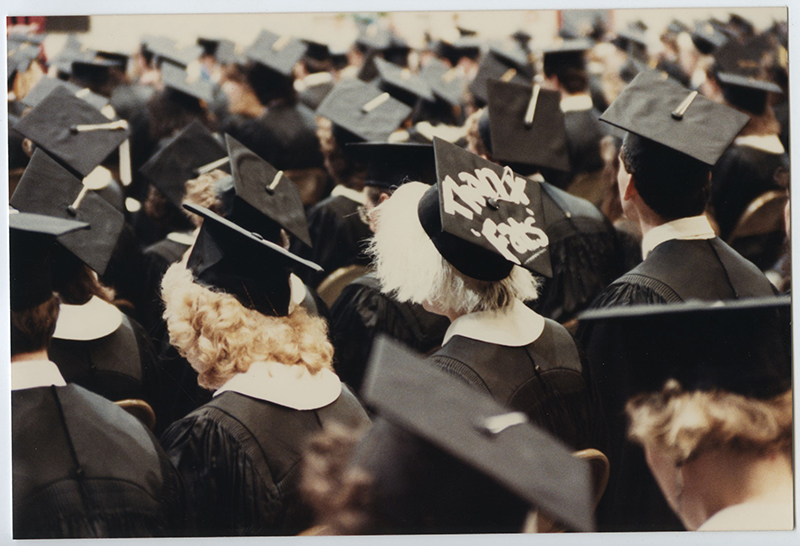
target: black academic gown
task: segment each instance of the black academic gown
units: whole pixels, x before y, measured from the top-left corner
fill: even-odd
[[[309,439],[322,431],[324,426],[335,422],[354,427],[367,425],[369,417],[351,392],[344,387],[337,401],[318,409],[300,411],[230,391],[221,394],[169,428],[161,438],[172,462],[183,478],[188,500],[188,532],[193,535],[210,536],[249,535],[294,535],[313,525],[312,514],[300,498],[298,484],[304,447]]]
[[[588,374],[599,401],[609,438],[609,444],[606,452],[611,464],[611,474],[607,490],[598,507],[598,529],[604,531],[653,531],[682,530],[683,526],[668,506],[648,468],[641,448],[626,440],[627,424],[624,414],[624,405],[626,401],[626,378],[622,369],[615,365],[617,358],[614,345],[600,323],[589,327],[582,323],[578,328],[577,337],[586,356]],[[613,283],[593,302],[592,307],[599,308],[640,304],[662,304],[694,300],[717,301],[774,295],[770,282],[760,271],[718,238],[708,240],[671,240],[658,245],[641,264]]]
[[[600,153],[600,140],[610,132],[599,119],[601,113],[593,107],[592,109],[567,111],[564,114],[568,156],[571,170],[567,173],[549,172],[545,173],[545,178],[553,184],[562,189],[567,189],[570,184],[578,175],[597,172],[605,166]]]
[[[373,235],[370,229],[359,217],[358,208],[361,204],[344,195],[331,195],[308,210],[307,216],[309,232],[314,247],[310,249],[298,242],[292,247],[292,251],[320,265],[325,272],[319,273],[311,273],[301,276],[306,283],[316,288],[325,277],[339,268],[355,264],[368,265],[370,261],[363,251],[368,239]]]
[[[373,342],[379,334],[385,334],[400,342],[419,353],[425,354],[439,347],[450,323],[447,318],[428,312],[418,304],[398,302],[390,296],[381,292],[379,281],[371,272],[346,286],[331,309],[331,334],[335,357],[335,369],[340,378],[356,392],[360,391]]]
[[[144,292],[141,299],[141,309],[136,310],[141,323],[147,331],[153,333],[162,319],[164,309],[161,297],[161,281],[167,270],[172,264],[180,261],[185,253],[191,246],[188,240],[184,240],[180,237],[170,238],[169,236],[151,245],[144,249],[143,253],[145,264],[145,271]],[[181,236],[191,236],[190,233],[180,233]]]
[[[61,387],[42,387],[12,391],[12,425],[13,514],[15,539],[40,538],[151,537],[173,535],[182,516],[182,490],[179,478],[156,439],[138,420],[110,402],[76,385]]]
[[[48,352],[52,361],[56,363],[65,381],[79,385],[112,401],[131,399],[140,399],[145,401],[152,407],[158,420],[162,413],[161,380],[160,365],[151,340],[140,325],[123,314],[121,324],[113,333],[97,339],[89,340],[70,340],[53,338]]]

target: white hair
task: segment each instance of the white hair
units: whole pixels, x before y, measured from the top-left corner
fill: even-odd
[[[390,198],[373,210],[377,228],[368,249],[383,291],[403,302],[423,303],[428,302],[443,310],[461,313],[498,309],[510,305],[514,299],[529,301],[537,298],[538,282],[530,272],[515,265],[509,276],[500,281],[481,281],[462,274],[441,256],[419,221],[417,210],[420,199],[430,186],[419,182],[409,182],[398,188]]]

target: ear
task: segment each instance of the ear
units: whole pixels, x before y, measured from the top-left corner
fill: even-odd
[[[624,190],[622,197],[623,200],[628,200],[632,199],[638,195],[638,191],[636,187],[636,178],[632,175],[628,175],[629,177],[628,182]]]
[[[381,204],[388,200],[390,198],[390,194],[383,192],[380,195],[378,204]]]

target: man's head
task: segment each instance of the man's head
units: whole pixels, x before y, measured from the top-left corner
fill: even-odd
[[[45,302],[33,307],[17,311],[11,310],[11,358],[22,354],[39,352],[47,349],[54,332],[59,312],[59,300],[55,295]]]

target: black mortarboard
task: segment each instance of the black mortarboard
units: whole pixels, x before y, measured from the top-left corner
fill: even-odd
[[[491,52],[487,52],[480,61],[478,71],[468,89],[481,105],[488,103],[488,86],[487,82],[491,79],[530,85],[531,78],[521,74],[519,70],[506,61],[500,59]]]
[[[115,65],[114,67],[124,71],[126,70],[130,55],[127,53],[115,50],[107,49],[96,50],[96,57],[103,60],[110,61]]]
[[[616,99],[602,115],[600,120],[658,143],[713,166],[748,121],[749,116],[725,105],[717,103],[685,88],[658,71],[647,70],[642,72],[620,93]]]
[[[791,309],[789,297],[775,298],[770,297],[722,303],[693,302],[672,305],[623,307],[588,311],[579,317],[582,326],[600,328],[604,338],[587,351],[601,351],[605,367],[614,371],[620,394],[626,398],[640,393],[660,391],[668,379],[676,379],[686,391],[701,391],[720,390],[757,398],[770,398],[791,388]]]
[[[72,71],[72,63],[75,61],[88,61],[92,59],[96,56],[96,52],[83,46],[75,35],[70,35],[65,45],[56,57],[49,64],[56,66],[59,72],[66,75],[70,75]]]
[[[235,63],[237,59],[236,50],[236,45],[233,41],[225,39],[217,38],[199,37],[196,42],[204,49],[204,54],[209,55],[214,57],[219,64],[231,64]]]
[[[693,42],[699,51],[704,54],[711,54],[717,49],[725,44],[729,39],[727,35],[716,27],[711,21],[700,21],[695,24],[694,30],[691,35]]]
[[[524,48],[527,47],[528,42],[532,39],[532,35],[523,29],[519,29],[509,36]]]
[[[367,167],[365,185],[373,186],[386,189],[394,189],[407,181],[417,181],[431,185],[436,183],[436,168],[435,164],[433,146],[428,144],[410,143],[354,143],[346,145],[345,149],[346,153]]]
[[[419,202],[418,213],[420,223],[442,256],[461,273],[480,280],[500,281],[510,274],[513,265],[520,265],[539,275],[552,276],[540,184],[515,174],[509,167],[502,167],[443,140],[434,138],[434,148],[438,183],[425,193]]]
[[[84,178],[127,140],[128,134],[127,122],[123,120],[111,121],[92,106],[62,86],[54,89],[34,108],[14,126],[15,130],[46,150],[51,155],[63,162]]]
[[[365,27],[356,40],[356,44],[366,49],[381,52],[386,52],[392,50],[408,50],[409,46],[402,38],[398,36],[390,29],[381,27],[377,24],[372,24]]]
[[[443,37],[438,39],[432,44],[431,49],[438,56],[447,59],[451,64],[456,65],[463,56],[472,59],[477,59],[480,55],[482,41],[475,37],[459,37],[451,42]]]
[[[511,165],[523,165],[544,167],[566,172],[570,169],[567,145],[564,115],[560,108],[560,94],[556,91],[542,89],[537,83],[534,87],[496,81],[490,81],[488,89],[489,98],[488,107],[490,119],[492,157],[499,162]]]
[[[160,66],[162,81],[165,86],[174,90],[207,102],[211,101],[213,97],[213,91],[211,82],[202,78],[199,73],[192,75],[182,68],[169,62],[165,62]]]
[[[50,256],[56,238],[77,230],[88,228],[88,223],[11,210],[8,217],[9,227],[9,257],[11,292],[11,311],[21,311],[35,307],[49,300],[52,296],[52,271]]]
[[[88,103],[98,110],[102,110],[109,103],[109,99],[98,94],[94,93],[87,88],[82,88],[72,83],[55,78],[43,77],[36,84],[25,96],[22,101],[24,105],[34,108],[40,104],[55,88],[60,87],[65,89],[72,94]]]
[[[178,48],[175,41],[169,38],[163,37],[148,37],[143,42],[145,49],[151,53],[156,59],[156,63],[166,60],[177,66],[186,67],[191,63],[199,58],[202,52],[202,48],[198,45],[194,44],[189,45],[182,48]]]
[[[764,59],[772,49],[772,45],[766,40],[753,39],[743,43],[737,40],[730,40],[714,52],[715,68],[717,72],[749,77],[758,77],[762,75],[764,67]]]
[[[511,40],[505,40],[503,41],[497,41],[489,43],[489,51],[498,58],[514,67],[523,75],[532,78],[534,74],[534,70],[527,52],[518,42]]]
[[[761,115],[766,107],[768,99],[768,93],[782,93],[781,87],[768,79],[764,61],[771,52],[773,47],[770,41],[758,37],[743,43],[738,40],[731,40],[715,51],[715,76],[719,83],[725,100],[732,105],[755,115]]]
[[[463,101],[464,95],[467,85],[466,80],[463,76],[459,75],[455,68],[449,68],[442,62],[434,59],[421,69],[419,76],[428,82],[435,96],[453,106],[459,106]]]
[[[276,230],[267,227],[261,229],[266,220],[284,229],[308,246],[312,246],[302,201],[297,185],[277,169],[229,135],[226,135],[226,142],[233,178],[233,188],[225,195],[221,196],[225,210],[225,216],[248,230],[257,232],[267,239],[272,239],[269,234]],[[271,241],[277,243],[281,240],[277,238]],[[241,207],[241,202],[245,204],[245,208]]]
[[[630,24],[624,28],[616,32],[617,36],[628,42],[632,42],[646,47],[647,43],[646,35],[647,27],[643,23],[639,22]]]
[[[287,35],[279,35],[264,29],[246,52],[247,57],[257,63],[287,78],[293,79],[293,69],[306,53],[307,47],[303,42]]]
[[[591,41],[587,39],[571,39],[558,42],[542,50],[543,65],[543,69],[546,76],[558,73],[568,68],[572,68],[585,69],[585,52],[593,47]]]
[[[410,70],[391,63],[380,58],[375,58],[374,61],[378,70],[378,85],[381,90],[388,92],[394,97],[405,104],[412,107],[420,100],[431,102],[436,101],[430,86],[427,81],[412,73]]]
[[[89,224],[91,229],[84,231],[78,231],[64,235],[58,240],[62,245],[99,275],[103,274],[122,230],[124,222],[124,216],[103,198],[81,183],[79,179],[39,148],[34,153],[10,200],[11,206],[23,212],[37,213],[64,219],[81,221]]]
[[[185,182],[199,175],[197,169],[227,157],[226,149],[203,124],[198,121],[194,121],[175,136],[169,140],[142,166],[141,171],[154,186],[173,204],[180,208],[185,194]]]
[[[566,445],[529,422],[524,413],[511,411],[487,395],[483,395],[386,337],[380,337],[374,345],[362,392],[365,401],[376,408],[384,418],[490,478],[529,505],[540,509],[574,531],[593,531],[591,480],[588,464],[574,457]],[[355,466],[371,466],[362,453],[356,456]]]
[[[319,266],[295,255],[276,244],[266,240],[257,233],[251,232],[203,207],[185,204],[186,209],[205,218],[187,263],[195,280],[204,285],[221,290],[235,297],[242,305],[268,316],[284,316],[288,314],[291,292],[289,279],[290,267],[303,266],[317,272],[323,271]]]
[[[102,85],[109,80],[111,70],[120,68],[118,61],[103,59],[95,57],[87,60],[77,60],[73,61],[71,71],[71,78],[75,81],[82,84],[87,85],[91,84]]]
[[[389,136],[411,113],[412,109],[374,86],[355,79],[342,79],[331,91],[316,111],[318,115],[328,118],[333,123],[364,141],[386,141]]]

